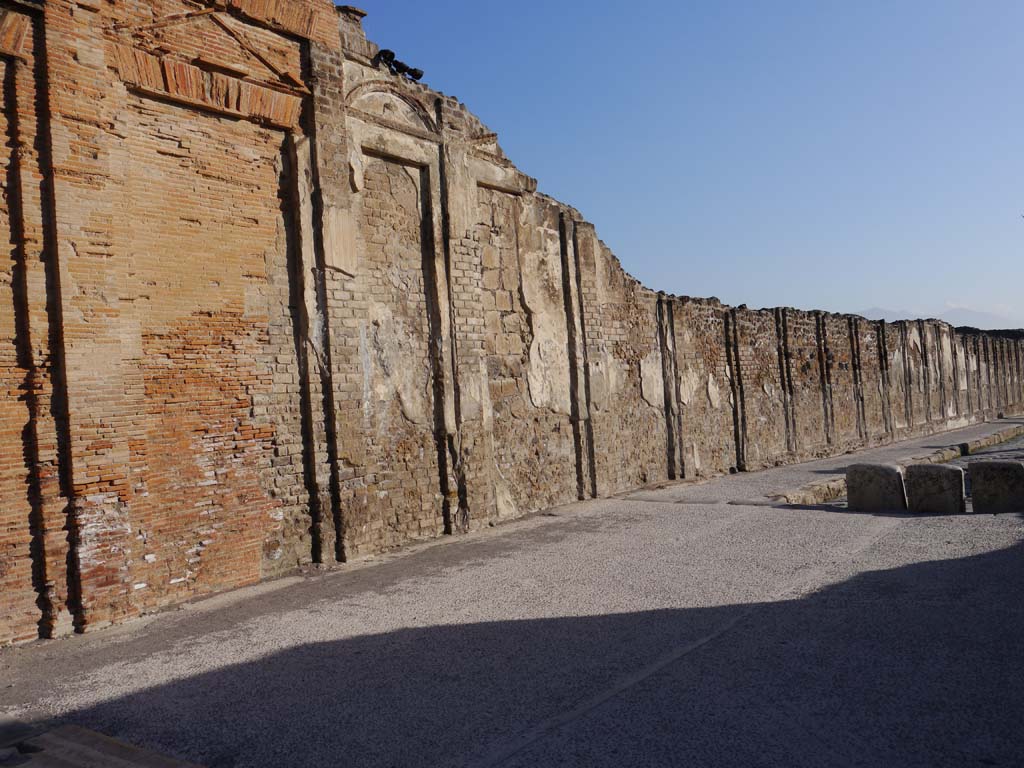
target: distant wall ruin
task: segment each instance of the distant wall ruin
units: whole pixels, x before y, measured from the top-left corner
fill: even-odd
[[[423,539],[457,533],[575,500],[607,496],[653,482],[758,469],[982,421],[1022,404],[1021,334],[960,332],[938,321],[889,323],[786,308],[757,310],[655,293],[632,279],[577,211],[546,196],[503,155],[495,136],[457,101],[388,71],[361,30],[361,12],[317,0],[19,0],[0,0],[0,60],[3,68],[2,235],[8,254],[0,263],[0,644],[83,630],[291,571],[304,563],[344,561]]]

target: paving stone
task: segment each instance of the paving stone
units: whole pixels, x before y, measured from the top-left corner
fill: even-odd
[[[846,477],[849,509],[857,511],[866,512],[895,512],[907,510],[907,498],[902,469],[897,466],[880,464],[856,464],[848,468]]]
[[[944,464],[911,465],[905,471],[905,485],[909,510],[916,513],[949,515],[964,514],[966,509],[965,478],[963,468]]]
[[[1018,512],[1024,512],[1024,462],[996,461],[987,462],[970,462],[968,469],[970,477],[973,509],[976,514],[1000,514]]]

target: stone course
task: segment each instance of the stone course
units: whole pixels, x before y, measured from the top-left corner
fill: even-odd
[[[419,540],[466,531],[567,502],[616,494],[645,484],[757,469],[962,426],[1019,410],[1024,399],[1020,332],[984,333],[927,320],[889,324],[852,316],[784,308],[754,309],[655,292],[633,279],[578,211],[547,196],[505,156],[495,135],[458,100],[390,71],[362,30],[363,11],[322,0],[6,0],[0,4],[0,62],[4,71],[1,239],[10,246],[0,270],[0,644],[82,631],[317,563],[344,562]]]

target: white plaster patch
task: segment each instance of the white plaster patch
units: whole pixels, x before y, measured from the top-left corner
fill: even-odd
[[[328,267],[352,276],[356,274],[358,262],[358,250],[356,234],[357,228],[351,213],[347,210],[331,206],[325,210],[323,231],[325,260]]]
[[[720,390],[713,374],[708,374],[708,380],[706,390],[708,401],[713,410],[717,410],[721,407],[721,401]]]
[[[565,344],[550,338],[545,331],[540,335],[535,335],[530,348],[530,363],[528,373],[528,380],[532,404],[538,408],[547,408],[560,413],[569,414],[571,410],[569,387],[569,363]]]
[[[695,443],[691,443],[689,447],[689,454],[688,458],[690,467],[696,472],[700,472],[702,468],[701,455],[698,447]]]
[[[527,374],[531,400],[534,406],[565,414],[571,414],[568,344],[566,323],[562,293],[562,280],[558,233],[528,224],[524,231],[533,233],[526,238],[528,247],[533,253],[527,253],[526,260],[532,267],[521,272],[522,294],[533,338],[529,349],[529,368]]]
[[[662,356],[660,350],[654,350],[641,360],[640,368],[642,396],[647,403],[656,408],[663,409],[665,405],[664,394],[664,383],[662,363]]]
[[[390,308],[375,302],[369,309],[370,323],[369,348],[364,355],[364,368],[369,361],[372,372],[372,397],[379,402],[386,402],[397,394],[402,413],[411,422],[421,425],[429,425],[428,392],[430,373],[426,366],[414,364],[421,354],[417,343],[402,319],[395,318]]]
[[[349,161],[350,169],[350,181],[353,192],[361,192],[365,185],[364,166],[362,160],[362,153],[354,149],[350,153]]]
[[[680,376],[680,390],[679,395],[681,404],[687,406],[691,404],[693,398],[696,394],[700,387],[701,382],[701,378],[697,371],[688,368],[681,371]]]
[[[601,411],[606,409],[614,397],[618,395],[624,388],[626,377],[626,368],[603,344],[600,354],[591,360],[591,401],[595,410]]]

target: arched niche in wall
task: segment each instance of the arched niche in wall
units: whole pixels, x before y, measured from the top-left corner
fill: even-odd
[[[426,134],[432,137],[436,135],[438,130],[435,120],[422,103],[392,83],[385,81],[371,81],[359,85],[350,91],[346,100],[350,110],[388,126],[420,136]]]

